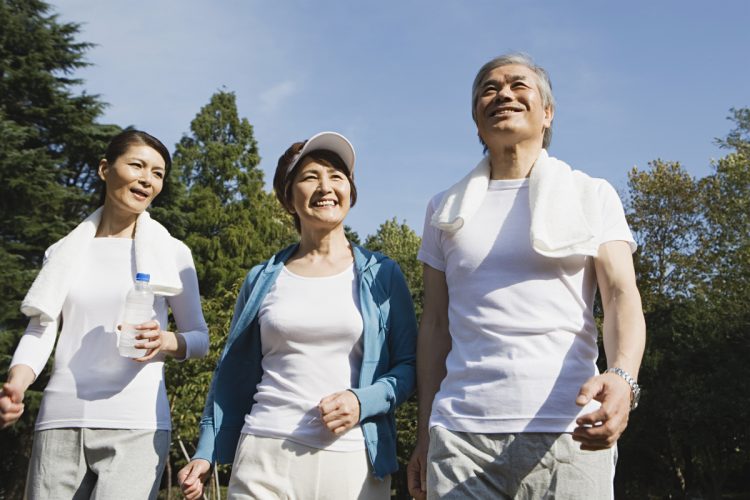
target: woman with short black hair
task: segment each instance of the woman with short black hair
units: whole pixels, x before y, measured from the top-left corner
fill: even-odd
[[[397,470],[395,410],[412,393],[415,383],[415,353],[416,323],[410,293],[397,263],[347,241],[343,221],[357,198],[353,177],[355,154],[350,142],[338,133],[324,132],[294,144],[280,158],[274,179],[275,196],[294,218],[301,240],[250,271],[239,293],[228,340],[214,376],[204,412],[198,448],[191,462],[177,474],[187,499],[199,498],[212,463],[233,461],[228,498],[369,499],[390,499],[390,475]]]

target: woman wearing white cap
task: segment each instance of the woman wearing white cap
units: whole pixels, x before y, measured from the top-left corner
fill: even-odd
[[[416,323],[410,294],[398,265],[388,258],[350,243],[345,237],[344,220],[358,193],[353,181],[354,149],[346,138],[333,132],[322,132],[303,142],[294,143],[280,158],[274,179],[275,195],[294,218],[301,240],[250,271],[239,293],[227,343],[216,370],[203,414],[198,448],[192,460],[178,475],[187,499],[199,498],[212,463],[234,461],[228,496],[234,498],[361,499],[390,498],[390,474],[397,470],[394,409],[410,395],[414,388]]]
[[[20,307],[31,319],[11,362],[8,379],[0,391],[0,427],[11,425],[22,415],[24,392],[43,370],[54,348],[54,365],[37,414],[25,499],[99,498],[122,498],[155,499],[169,452],[171,421],[164,376],[165,355],[181,359],[205,356],[209,346],[208,330],[201,311],[197,276],[190,250],[150,216],[146,209],[160,192],[172,165],[167,148],[156,138],[139,130],[125,130],[111,140],[97,170],[104,185],[103,206],[46,251],[44,265]],[[122,321],[125,298],[134,285],[135,276],[149,273],[151,286],[156,295],[152,308],[144,304],[152,319],[137,326],[136,351],[118,353],[118,323]],[[165,331],[170,308],[179,332]]]

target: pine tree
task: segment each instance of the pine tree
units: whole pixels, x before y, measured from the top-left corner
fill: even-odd
[[[399,224],[395,217],[380,225],[376,233],[367,237],[365,245],[369,249],[383,253],[398,263],[409,287],[417,316],[421,317],[423,292],[422,264],[417,260],[417,255],[422,239],[405,223]],[[398,472],[393,475],[393,484],[397,494],[396,498],[409,498],[408,491],[408,486],[405,470],[416,442],[417,428],[417,399],[415,394],[396,410],[397,446],[397,455],[400,467]]]
[[[79,80],[73,77],[73,72],[86,65],[84,55],[90,45],[76,40],[80,27],[75,23],[60,23],[46,2],[37,0],[0,0],[0,150],[0,264],[2,268],[0,316],[0,373],[5,377],[13,350],[26,323],[18,308],[21,300],[39,269],[45,248],[68,232],[95,204],[97,186],[95,168],[110,136],[118,131],[117,127],[100,125],[96,122],[104,106],[98,97],[78,90]],[[47,381],[43,373],[25,397],[26,411],[23,418],[11,429],[0,434],[0,498],[20,497],[26,471],[26,458],[39,397],[38,391]]]
[[[421,315],[423,290],[422,273],[422,265],[416,257],[421,244],[421,239],[405,222],[400,224],[395,217],[380,225],[376,233],[367,237],[365,247],[384,254],[396,261],[399,265],[410,290],[418,319]]]
[[[2,241],[1,260],[10,279],[2,282],[2,294],[5,299],[0,307],[0,326],[19,326],[18,300],[39,267],[44,248],[63,235],[90,210],[95,199],[96,180],[95,169],[108,137],[118,129],[95,124],[104,106],[96,96],[74,92],[80,80],[70,77],[74,71],[86,65],[83,57],[90,44],[76,42],[78,25],[58,22],[56,16],[48,14],[49,5],[37,0],[4,0],[0,5],[0,109],[0,129],[3,139],[0,144],[0,237]]]
[[[156,201],[159,208],[154,210],[154,215],[170,227],[174,235],[184,240],[192,250],[196,263],[202,295],[210,297],[232,289],[253,265],[266,258],[296,237],[288,215],[279,206],[273,196],[264,191],[263,172],[257,167],[260,159],[252,127],[246,118],[239,118],[234,92],[219,91],[212,96],[208,104],[201,109],[191,124],[191,134],[183,137],[177,145],[174,159],[175,179],[170,182],[168,195]]]
[[[171,174],[164,192],[155,201],[152,216],[166,225],[174,236],[184,241],[191,249],[198,274],[204,314],[210,333],[210,350],[206,358],[185,363],[170,362],[167,367],[167,382],[173,421],[173,435],[177,443],[173,446],[169,469],[172,477],[185,462],[181,447],[191,454],[197,441],[199,421],[213,372],[225,342],[239,286],[250,268],[264,260],[297,238],[291,218],[280,206],[273,196],[264,190],[264,176],[258,165],[260,158],[252,127],[246,118],[239,118],[234,93],[219,90],[197,114],[190,127],[191,133],[183,137],[177,145]]]

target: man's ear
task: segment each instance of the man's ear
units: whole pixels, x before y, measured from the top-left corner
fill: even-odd
[[[554,109],[552,106],[548,106],[545,110],[545,114],[544,125],[545,128],[550,128],[554,117]]]

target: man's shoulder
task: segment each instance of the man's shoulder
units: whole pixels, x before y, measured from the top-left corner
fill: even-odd
[[[581,182],[586,182],[591,183],[597,185],[603,183],[609,183],[605,178],[595,177],[582,170],[576,169],[571,169],[571,173],[575,178]]]
[[[570,171],[579,187],[587,191],[596,193],[600,196],[609,196],[613,194],[617,194],[616,190],[610,182],[606,179],[592,176],[589,174],[581,170],[573,169],[575,170]]]
[[[448,193],[449,189],[446,188],[431,197],[428,202],[428,208],[433,212],[439,207],[442,202],[444,197]]]

